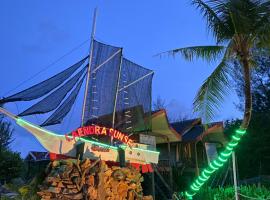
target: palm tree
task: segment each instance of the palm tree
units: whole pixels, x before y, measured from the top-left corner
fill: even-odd
[[[245,100],[243,122],[242,120],[241,129],[247,129],[251,117],[252,105],[251,82],[251,69],[256,66],[256,62],[254,58],[254,54],[266,49],[270,48],[270,2],[267,0],[210,0],[206,1],[198,0],[193,0],[192,3],[201,12],[207,23],[207,27],[214,37],[217,45],[211,46],[197,46],[180,48],[164,52],[173,55],[181,54],[186,60],[190,61],[196,58],[201,58],[209,62],[218,60],[221,57],[221,61],[209,77],[208,77],[200,88],[193,103],[194,111],[199,112],[206,122],[212,119],[216,111],[227,94],[230,88],[229,83],[229,77],[233,77],[233,70],[232,69],[236,62],[243,75]]]
[[[187,60],[191,61],[195,58],[201,58],[209,62],[221,59],[218,65],[209,77],[208,77],[200,88],[193,103],[194,111],[199,112],[203,119],[207,122],[213,117],[230,88],[229,83],[230,77],[234,77],[235,70],[232,70],[236,62],[238,69],[242,72],[242,76],[244,85],[244,114],[240,129],[232,137],[232,139],[222,153],[215,159],[209,165],[193,183],[190,187],[190,190],[184,193],[187,198],[192,198],[204,183],[208,180],[210,176],[224,164],[248,128],[251,117],[252,106],[251,77],[252,68],[260,66],[256,64],[255,54],[265,51],[270,52],[270,4],[269,0],[209,0],[205,1],[201,0],[192,0],[192,4],[201,12],[207,23],[207,27],[214,37],[217,45],[207,46],[195,46],[176,49],[166,52],[172,55],[180,54]]]

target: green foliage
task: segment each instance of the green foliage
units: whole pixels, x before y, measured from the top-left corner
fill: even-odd
[[[39,190],[38,186],[42,183],[45,178],[45,174],[44,170],[42,170],[27,184],[17,184],[9,183],[4,185],[5,188],[11,191],[15,192],[19,194],[14,200],[38,200],[40,199],[37,193]],[[4,197],[0,199],[3,200],[10,200],[10,198]]]
[[[265,114],[253,113],[253,114],[248,131],[248,135],[243,140],[241,146],[236,150],[238,160],[239,172],[240,178],[245,179],[243,178],[248,178],[260,175],[269,175],[270,169],[270,148],[269,146],[270,142],[270,138],[269,134],[270,128],[269,122],[270,118],[269,114]]]
[[[1,196],[0,200],[20,200],[16,198],[15,199],[13,198],[5,197],[5,196]]]
[[[227,200],[234,199],[235,193],[234,188],[232,187],[227,187],[223,188],[222,187],[218,188],[205,188],[200,191],[195,199],[220,200]],[[250,186],[241,186],[239,190],[240,195],[241,199],[252,199],[254,198],[259,200],[261,199],[262,200],[269,199],[270,197],[270,188],[264,187],[265,186],[259,187],[258,187],[254,185]]]
[[[210,122],[210,120],[214,117],[215,113],[215,112],[219,107],[219,105],[227,94],[230,88],[229,87],[229,80],[228,76],[230,68],[228,64],[224,59],[217,67],[212,74],[208,77],[200,88],[197,94],[193,103],[195,113],[196,112],[198,112],[205,122]]]
[[[40,199],[37,193],[39,191],[38,186],[39,185],[41,184],[45,177],[43,172],[41,173],[37,174],[28,185],[25,185],[19,188],[19,192],[22,200],[38,200]]]
[[[255,61],[258,67],[254,68],[252,74],[253,105],[253,111],[249,127],[247,131],[248,133],[242,140],[240,146],[236,150],[238,165],[240,179],[243,179],[255,177],[262,175],[269,175],[270,169],[270,146],[269,148],[270,140],[270,111],[270,67],[269,69],[270,61],[270,57],[263,54],[261,54],[255,57]],[[234,120],[226,122],[225,134],[229,136],[240,124],[242,120]],[[239,108],[243,110],[243,101],[244,97],[242,92],[244,87],[243,81],[239,79],[236,86],[238,96],[239,96],[242,101],[240,103]],[[237,76],[241,77],[241,72],[237,71],[237,67],[235,70]]]
[[[198,46],[175,49],[167,52],[170,55],[179,54],[189,61],[194,59],[201,58],[207,61],[216,61],[217,59],[221,59],[221,61],[217,67],[209,77],[205,81],[195,97],[194,104],[194,110],[200,113],[201,116],[206,123],[210,121],[218,110],[229,90],[229,78],[232,77],[238,79],[242,76],[234,76],[232,68],[235,61],[239,63],[238,71],[242,72],[243,68],[247,69],[257,64],[254,61],[253,49],[259,52],[266,47],[270,48],[270,5],[263,0],[224,0],[220,1],[212,0],[205,1],[201,0],[192,0],[192,4],[199,10],[206,21],[208,31],[212,33],[216,41],[216,46]],[[250,99],[250,96],[247,92],[246,98]]]
[[[12,152],[9,148],[9,146],[12,141],[12,133],[13,131],[10,123],[5,121],[2,115],[0,115],[0,183],[3,182],[9,182],[14,178],[16,178],[20,176],[24,165],[19,153],[15,152]]]
[[[206,1],[200,0],[192,0],[192,4],[198,9],[206,20],[208,29],[213,35],[216,41],[216,48],[223,44],[224,48],[223,55],[220,57],[221,61],[217,67],[204,83],[195,98],[193,105],[196,112],[199,111],[204,123],[208,123],[214,117],[216,112],[227,95],[229,82],[229,78],[232,77],[239,79],[243,78],[245,85],[245,90],[243,91],[245,103],[244,112],[245,114],[241,126],[242,131],[248,128],[251,116],[252,106],[252,96],[250,86],[251,79],[250,74],[251,67],[257,67],[253,52],[255,48],[257,52],[266,51],[270,54],[270,2],[263,0],[223,0],[219,1],[215,0],[210,0]],[[179,52],[183,57],[189,61],[199,57],[211,59],[215,59],[218,54],[214,54],[214,49],[210,50],[208,45],[204,49],[201,45],[198,49],[190,47],[173,50],[167,53]],[[186,197],[194,196],[200,188],[204,181],[200,183],[197,178],[198,183],[194,182],[191,188],[192,193],[187,192]],[[233,67],[235,62],[239,63],[238,69],[243,75],[238,77],[234,75]],[[236,140],[240,140],[242,137],[232,137]],[[237,146],[238,142],[232,146]],[[209,50],[213,52],[210,55]]]
[[[12,181],[10,180],[17,177],[21,174],[23,167],[23,162],[21,158],[19,153],[13,152],[9,150],[2,150],[2,152],[0,152],[0,161],[1,159],[0,166],[0,182],[1,182],[8,181],[6,182]]]
[[[252,116],[248,130],[246,136],[242,140],[240,145],[236,148],[236,152],[238,167],[239,177],[241,180],[249,178],[256,177],[262,175],[269,175],[270,169],[270,146],[269,148],[270,140],[270,134],[269,136],[270,128],[270,123],[269,125],[270,118],[270,114],[266,113],[260,113],[254,112]],[[236,128],[234,127],[238,127],[242,120],[234,120],[226,122],[225,134],[229,137],[231,132]]]
[[[259,52],[258,53],[255,49],[254,54],[254,61],[256,64],[256,68],[254,68],[251,75],[252,80],[253,102],[253,112],[261,113],[263,112],[267,113],[270,109],[270,75],[269,77],[270,71],[270,60],[269,55],[267,51]],[[244,84],[242,74],[240,70],[239,72],[239,64],[235,62],[234,71],[235,77],[238,77],[237,82],[236,80],[235,86],[237,94],[240,99],[240,104],[239,106],[240,110],[243,110],[244,100],[243,92],[244,90]]]
[[[192,47],[188,47],[176,49],[173,50],[168,52],[170,55],[174,56],[178,54],[182,55],[186,60],[190,61],[194,60],[194,58],[198,59],[201,58],[209,62],[215,61],[219,56],[223,55],[225,48],[224,46],[194,46]]]
[[[11,127],[11,124],[5,121],[4,120],[2,116],[0,114],[0,151],[1,153],[2,149],[8,149],[9,146],[12,141],[12,133],[13,131]]]
[[[233,120],[229,120],[225,121],[225,126],[224,133],[225,135],[228,139],[232,137],[231,136],[234,132],[235,130],[239,128],[241,124],[241,120],[237,119],[231,119]]]
[[[45,171],[50,161],[44,160],[45,161],[33,162],[25,161],[24,164],[24,168],[25,168],[23,173],[22,175],[25,180],[32,180],[35,176],[39,176],[40,173]]]

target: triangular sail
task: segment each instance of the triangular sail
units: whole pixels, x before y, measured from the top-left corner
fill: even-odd
[[[72,107],[76,99],[81,87],[84,80],[85,75],[76,86],[76,87],[71,93],[68,97],[54,113],[40,126],[48,126],[57,124],[61,123],[66,115],[68,114]]]
[[[28,101],[36,99],[43,96],[47,94],[60,85],[72,75],[86,60],[89,56],[87,56],[80,61],[65,70],[46,80],[31,87],[20,92],[10,96],[1,100],[0,99],[0,103],[14,102],[17,101]]]
[[[19,116],[23,116],[35,114],[40,114],[49,112],[57,108],[70,90],[74,87],[80,78],[86,70],[86,67],[85,67],[73,77],[69,80],[63,85],[59,88],[43,99],[26,110],[19,114]]]

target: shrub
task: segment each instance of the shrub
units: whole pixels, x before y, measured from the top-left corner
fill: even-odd
[[[19,153],[10,151],[11,150],[4,150],[0,151],[0,161],[1,159],[0,166],[0,182],[9,182],[14,178],[16,178],[20,176],[23,168],[23,162],[21,158]]]
[[[226,200],[233,199],[235,194],[234,189],[233,187],[227,187],[211,188],[207,187],[209,188],[203,188],[198,194],[195,198],[195,199],[206,200]],[[263,187],[258,187],[255,185],[252,185],[248,186],[241,186],[239,189],[239,196],[240,196],[244,197],[240,199],[242,199],[255,198],[259,200],[260,199],[264,200],[265,199],[269,199],[270,197],[270,188],[262,186]]]

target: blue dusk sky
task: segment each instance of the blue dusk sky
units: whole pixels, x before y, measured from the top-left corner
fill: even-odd
[[[159,96],[166,100],[169,115],[173,118],[180,116],[195,117],[192,113],[192,103],[197,91],[204,80],[208,77],[215,67],[215,63],[206,63],[199,60],[188,62],[180,57],[153,57],[157,53],[176,48],[197,45],[205,45],[214,44],[213,38],[207,31],[205,23],[198,11],[190,5],[190,0],[172,0],[168,1],[156,0],[138,0],[134,1],[118,0],[108,1],[102,0],[82,0],[78,1],[72,0],[49,0],[45,1],[37,0],[20,1],[16,0],[1,0],[0,5],[0,21],[1,25],[0,38],[0,56],[1,64],[0,97],[7,96],[30,86],[64,69],[89,53],[89,41],[53,65],[50,64],[90,38],[94,8],[98,7],[96,38],[100,41],[113,45],[123,47],[125,57],[155,71],[152,94],[154,100]],[[24,157],[29,150],[43,150],[41,146],[33,136],[14,124],[14,141],[11,149],[21,152]],[[234,104],[239,102],[233,91],[215,117],[215,121],[233,118],[241,117],[241,113],[237,110]],[[53,131],[64,132],[72,129],[72,125],[78,126],[80,119],[81,103],[77,103],[72,112],[61,126],[52,127]],[[15,113],[23,110],[29,103],[19,103],[9,103],[6,108]],[[45,119],[41,116],[26,118],[38,124]],[[42,70],[44,70],[32,79],[17,87],[22,82],[23,82]]]

